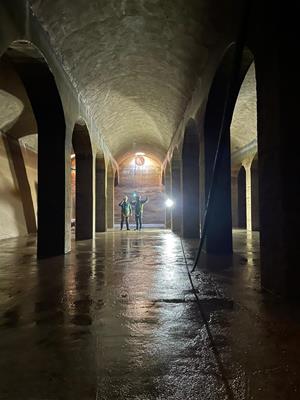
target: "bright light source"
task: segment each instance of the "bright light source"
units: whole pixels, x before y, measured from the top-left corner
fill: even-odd
[[[167,199],[165,202],[166,207],[170,208],[171,207],[174,205],[174,201],[170,199]]]
[[[146,154],[142,152],[138,152],[134,154],[136,155],[134,156],[143,156]]]

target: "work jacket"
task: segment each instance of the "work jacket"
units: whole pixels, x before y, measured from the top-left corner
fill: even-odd
[[[121,208],[121,213],[126,217],[128,217],[131,213],[132,215],[132,209],[131,205],[129,201],[126,201],[122,200],[119,204],[119,205]]]
[[[135,215],[141,215],[143,214],[143,210],[144,204],[146,204],[148,202],[148,198],[144,199],[146,200],[138,200],[140,199],[131,202],[132,206],[133,205],[135,209]]]

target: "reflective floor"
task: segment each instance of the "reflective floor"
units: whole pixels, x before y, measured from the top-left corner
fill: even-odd
[[[192,276],[198,301],[194,294],[188,277],[180,239],[169,231],[152,230],[141,232],[116,231],[97,235],[96,240],[73,243],[74,251],[68,255],[37,262],[35,255],[35,237],[0,241],[0,399],[39,400],[94,399],[98,400],[129,399],[143,400],[184,399],[236,399],[287,400],[300,398],[300,328],[299,307],[284,304],[260,291],[258,256],[258,235],[235,232],[235,253],[233,258],[201,257],[201,267]],[[183,241],[187,263],[191,266],[196,241]]]

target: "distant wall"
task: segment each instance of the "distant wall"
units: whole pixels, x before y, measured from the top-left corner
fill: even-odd
[[[161,167],[158,162],[146,156],[145,157],[145,164],[140,167],[135,165],[134,156],[125,160],[120,164],[119,173],[119,185],[115,189],[115,224],[119,223],[120,219],[120,208],[118,205],[124,195],[128,195],[129,199],[133,200],[132,194],[135,192],[139,193],[143,198],[148,197],[149,201],[144,207],[144,217],[143,219],[145,224],[165,224],[165,207],[164,202],[165,198],[164,187],[161,183]],[[134,215],[130,220],[134,224]]]

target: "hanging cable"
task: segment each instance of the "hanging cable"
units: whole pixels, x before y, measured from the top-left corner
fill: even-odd
[[[222,116],[221,125],[219,133],[217,147],[214,159],[212,174],[203,220],[202,233],[198,249],[191,272],[194,272],[199,260],[203,247],[209,222],[209,218],[211,210],[211,206],[215,191],[215,182],[219,169],[222,152],[224,145],[224,141],[230,125],[235,102],[235,96],[237,88],[237,83],[241,67],[243,52],[245,45],[247,34],[251,0],[246,0],[242,12],[241,24],[236,42],[234,55],[231,74],[227,87],[225,101]]]

